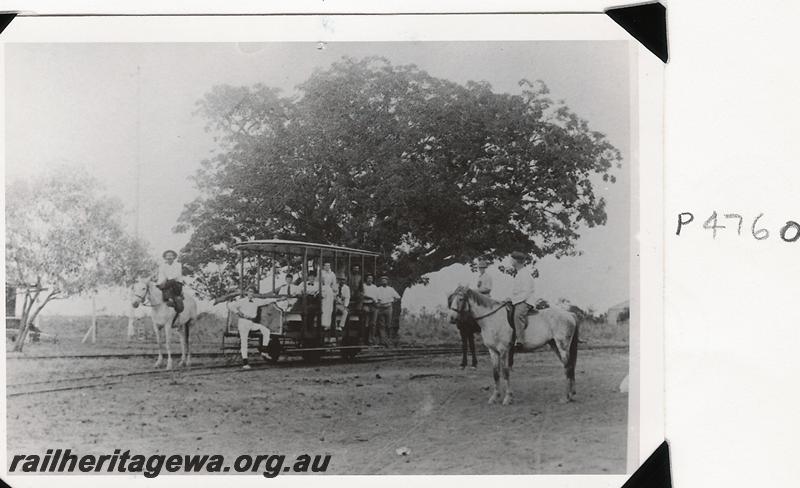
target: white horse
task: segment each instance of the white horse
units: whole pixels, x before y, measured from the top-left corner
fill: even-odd
[[[184,296],[184,310],[175,318],[176,311],[164,301],[162,292],[152,280],[142,280],[132,285],[133,300],[132,304],[134,308],[143,305],[152,307],[151,316],[158,348],[158,358],[155,364],[156,369],[162,366],[163,358],[161,349],[160,330],[165,330],[165,341],[167,357],[166,369],[172,369],[172,362],[170,346],[170,332],[172,327],[178,328],[181,347],[181,359],[179,366],[187,368],[190,364],[189,337],[190,326],[194,324],[197,317],[197,304],[192,296]]]
[[[502,387],[501,378],[505,381],[505,393],[502,404],[507,405],[512,402],[509,374],[513,361],[514,330],[510,324],[508,314],[510,304],[495,300],[467,287],[459,286],[448,298],[448,306],[450,310],[450,319],[452,323],[469,318],[475,320],[480,327],[483,341],[489,350],[492,362],[495,387],[488,403],[495,403],[499,400]],[[567,381],[564,402],[573,401],[575,394],[575,369],[577,357],[578,333],[578,318],[576,313],[553,308],[548,308],[528,317],[528,325],[524,334],[524,349],[532,349],[549,344],[563,364]]]

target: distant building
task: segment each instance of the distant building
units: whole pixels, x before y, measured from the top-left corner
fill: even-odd
[[[609,308],[607,315],[607,322],[612,325],[620,322],[624,322],[629,320],[630,314],[630,306],[629,299],[625,301],[620,303]]]

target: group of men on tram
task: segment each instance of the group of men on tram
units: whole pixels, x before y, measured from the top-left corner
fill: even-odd
[[[280,299],[292,304],[302,294],[320,297],[320,324],[324,331],[329,331],[332,326],[341,331],[347,323],[348,313],[358,313],[365,327],[366,341],[368,345],[388,346],[391,340],[397,346],[399,323],[393,318],[394,303],[402,299],[396,290],[390,286],[388,276],[381,276],[376,286],[373,274],[362,275],[359,265],[353,266],[348,278],[343,272],[334,273],[329,262],[325,262],[317,278],[316,273],[309,271],[306,283],[302,283],[302,277],[297,278],[291,273],[285,273],[285,283],[276,291],[260,295],[256,285],[248,286],[243,296],[237,292],[218,299],[215,303],[229,301],[228,308],[238,316],[237,326],[241,342],[241,352],[245,368],[248,368],[247,354],[249,331],[259,330],[267,341],[271,331],[258,322],[258,308]],[[527,256],[523,253],[515,252],[511,254],[513,266],[516,270],[512,295],[509,300],[514,306],[512,326],[516,329],[516,347],[520,346],[523,340],[527,314],[534,305],[534,284],[532,275],[523,270]],[[159,268],[157,282],[166,299],[179,313],[182,308],[182,271],[175,252],[169,249],[163,253],[164,261]],[[478,263],[479,275],[477,285],[478,291],[490,295],[492,288],[491,276],[485,273],[487,262],[481,259]],[[242,297],[234,301],[237,296]]]
[[[351,313],[359,314],[361,321],[364,325],[365,340],[368,345],[388,346],[391,339],[397,344],[398,326],[393,316],[394,303],[402,297],[389,285],[387,276],[382,276],[375,286],[373,274],[362,275],[359,266],[353,266],[348,278],[343,272],[336,273],[332,271],[331,264],[325,262],[318,276],[314,271],[309,271],[305,283],[291,273],[285,273],[284,284],[275,291],[259,294],[256,285],[248,286],[243,297],[236,292],[217,299],[217,303],[229,300],[228,308],[238,316],[237,327],[241,343],[241,353],[245,369],[249,368],[247,339],[251,331],[260,331],[266,341],[272,332],[258,321],[258,309],[264,305],[275,304],[287,312],[300,296],[319,297],[320,324],[325,334],[333,328],[339,331],[343,330]],[[238,296],[242,297],[234,300]]]

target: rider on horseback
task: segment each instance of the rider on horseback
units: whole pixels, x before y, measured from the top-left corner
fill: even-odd
[[[520,349],[524,343],[524,332],[527,325],[527,316],[531,308],[534,308],[536,303],[534,297],[534,280],[533,275],[525,270],[525,262],[527,255],[518,251],[514,251],[511,255],[513,266],[516,271],[513,286],[512,296],[510,301],[513,305],[513,325],[516,331],[515,336],[516,341],[515,348]]]
[[[183,284],[182,267],[180,263],[176,261],[177,253],[172,250],[166,250],[162,255],[164,262],[160,264],[156,281],[156,285],[162,292],[164,301],[175,309],[176,313],[180,313],[184,310],[182,290]]]

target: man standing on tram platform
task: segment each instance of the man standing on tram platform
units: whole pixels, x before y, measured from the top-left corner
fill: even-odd
[[[335,314],[336,330],[343,330],[346,324],[351,300],[351,291],[349,286],[347,285],[344,273],[337,274],[338,288],[335,299]]]

